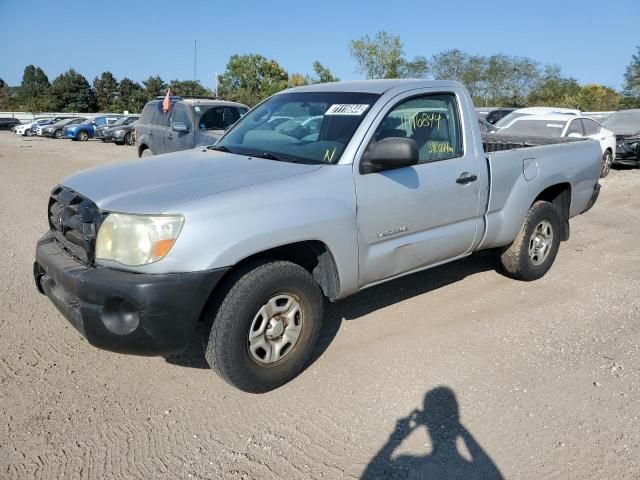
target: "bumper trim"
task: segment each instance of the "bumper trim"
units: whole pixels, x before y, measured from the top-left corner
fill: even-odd
[[[225,268],[198,272],[162,274],[142,274],[83,265],[66,253],[49,232],[37,242],[34,276],[38,290],[45,294],[69,322],[94,346],[115,352],[142,355],[163,355],[180,352],[188,346],[193,332],[211,292],[229,269]]]

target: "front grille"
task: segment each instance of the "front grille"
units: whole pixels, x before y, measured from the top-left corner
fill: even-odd
[[[90,200],[71,189],[63,186],[57,186],[52,192],[49,200],[48,211],[49,226],[58,244],[75,258],[86,265],[92,265],[94,261],[95,241],[97,232],[103,217],[98,207]]]

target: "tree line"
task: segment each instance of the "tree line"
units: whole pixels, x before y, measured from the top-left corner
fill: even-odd
[[[633,55],[624,75],[624,85],[622,91],[594,83],[582,85],[574,78],[565,76],[558,65],[543,65],[531,58],[498,54],[487,56],[470,54],[456,48],[435,54],[428,58],[424,56],[407,58],[401,38],[382,31],[372,37],[368,35],[349,42],[349,51],[359,73],[366,78],[425,78],[457,80],[467,87],[477,106],[551,106],[575,108],[585,111],[602,111],[640,107],[640,46]],[[90,82],[73,68],[51,80],[39,66],[30,65],[25,68],[21,84],[11,88],[0,78],[0,110],[91,112],[124,111],[139,112],[147,101],[165,93],[169,87],[173,94],[211,96],[215,93],[195,80],[174,80],[166,82],[159,76],[151,76],[139,83],[128,78],[117,79],[107,70]],[[339,80],[329,69],[318,61],[312,63],[312,74],[287,72],[277,61],[258,54],[231,55],[224,72],[217,79],[217,93],[219,97],[253,106],[265,98],[288,87]]]

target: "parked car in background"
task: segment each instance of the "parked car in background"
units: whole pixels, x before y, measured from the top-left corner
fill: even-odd
[[[35,135],[42,136],[43,128],[50,125],[54,124],[62,120],[70,119],[75,117],[69,116],[59,116],[49,119],[48,121],[38,124],[34,124],[31,128],[32,134]]]
[[[616,148],[615,163],[638,165],[638,149],[631,146],[638,144],[632,140],[640,134],[640,109],[631,109],[615,112],[608,116],[602,123],[604,127],[612,131],[616,137]],[[632,141],[627,141],[630,137]]]
[[[52,119],[49,117],[45,118],[41,118],[28,123],[17,125],[14,132],[17,135],[25,136],[29,136],[33,135],[32,128],[35,125],[37,125],[48,122]]]
[[[41,133],[42,136],[50,137],[58,139],[64,138],[64,127],[67,126],[79,124],[87,119],[83,117],[76,117],[64,119],[52,124],[43,126]]]
[[[487,121],[479,118],[478,121],[481,133],[489,133],[496,132],[498,129],[494,125]]]
[[[109,135],[107,138],[104,133],[109,129],[122,126],[126,126],[131,124],[135,122],[139,119],[139,115],[128,115],[120,118],[115,122],[111,124],[107,124],[99,126],[95,128],[94,138],[98,138],[104,141],[112,141],[112,137]]]
[[[136,142],[139,157],[188,149],[200,146],[213,144],[223,135],[224,131],[232,125],[248,111],[249,107],[243,104],[204,97],[186,97],[174,96],[170,98],[171,106],[168,112],[163,112],[162,106],[164,97],[159,97],[147,103],[135,128]]]
[[[101,133],[103,142],[113,142],[118,145],[135,145],[135,126],[137,125],[138,117],[128,117],[127,121],[121,123],[117,122],[113,125],[104,129]]]
[[[615,163],[640,167],[640,131],[634,135],[625,137],[622,143],[617,145],[617,150]]]
[[[580,110],[554,107],[528,107],[515,110],[509,113],[494,124],[499,128],[504,128],[510,125],[515,119],[529,115],[545,115],[554,114],[577,115],[581,114]]]
[[[516,110],[516,108],[498,108],[494,109],[487,114],[485,120],[491,124],[495,125],[496,123],[507,115]]]
[[[614,159],[614,153],[616,149],[616,139],[614,134],[588,117],[551,114],[549,115],[529,115],[517,118],[508,126],[497,131],[502,135],[513,135],[547,137],[590,138],[598,141],[601,147],[602,155],[601,178],[607,176]]]
[[[22,123],[18,120],[14,118],[10,117],[0,117],[0,130],[9,130],[21,124]]]
[[[79,124],[75,125],[71,125],[64,127],[64,136],[73,140],[84,141],[94,137],[95,128],[104,125],[110,125],[116,122],[121,116],[100,116],[98,117],[90,118]]]

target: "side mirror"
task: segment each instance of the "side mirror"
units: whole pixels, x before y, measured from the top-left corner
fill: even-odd
[[[416,143],[413,139],[398,137],[389,137],[376,142],[365,155],[359,171],[363,174],[371,173],[379,171],[416,165],[419,160],[419,151]]]
[[[568,138],[582,138],[584,137],[580,134],[576,132],[575,132],[568,134]]]
[[[171,127],[173,131],[181,133],[188,132],[189,130],[188,126],[183,122],[174,122]]]

